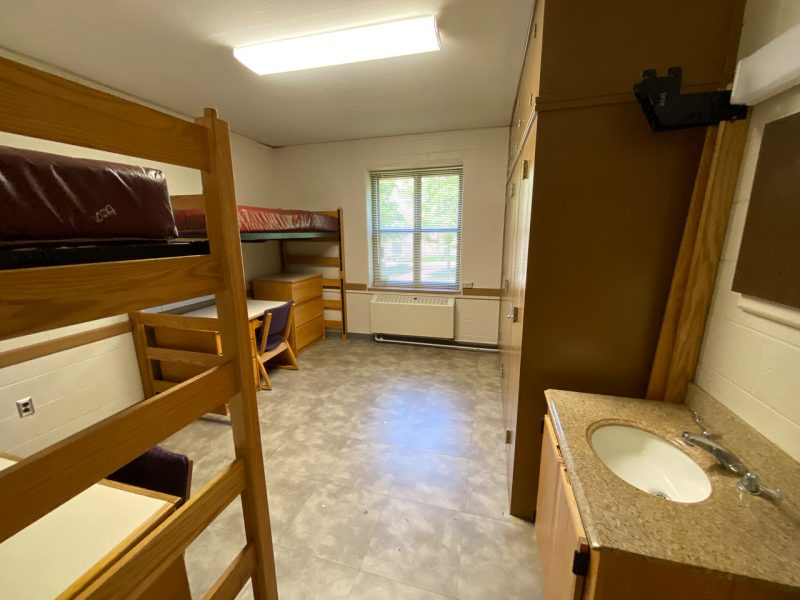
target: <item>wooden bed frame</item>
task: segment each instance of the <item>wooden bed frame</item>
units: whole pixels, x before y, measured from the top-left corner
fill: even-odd
[[[242,501],[247,544],[209,590],[206,598],[233,598],[250,578],[257,599],[277,599],[277,589],[249,338],[241,250],[238,232],[228,127],[211,108],[193,123],[0,57],[0,130],[12,133],[108,151],[201,170],[210,249],[210,254],[0,271],[0,340],[210,294],[215,294],[225,353],[215,365],[196,377],[145,400],[36,453],[0,473],[0,542],[5,540],[220,404],[228,400],[236,459],[77,597],[110,598],[135,598],[163,574],[193,540],[238,496]]]
[[[311,266],[319,269],[323,276],[323,290],[336,290],[339,296],[338,300],[324,300],[324,310],[340,311],[341,316],[339,320],[325,320],[325,329],[340,330],[342,339],[348,339],[346,308],[345,266],[344,247],[344,224],[342,207],[331,211],[309,211],[337,219],[339,227],[337,232],[239,232],[241,242],[248,243],[279,241],[280,251],[283,272],[295,265]],[[328,256],[320,254],[291,254],[290,249],[291,242],[325,242],[337,244],[337,256]],[[195,209],[203,207],[201,195],[171,195],[173,209]],[[325,269],[336,270],[336,277],[326,277]]]

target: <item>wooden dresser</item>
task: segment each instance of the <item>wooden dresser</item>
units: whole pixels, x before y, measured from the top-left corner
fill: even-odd
[[[281,273],[271,276],[267,279],[253,280],[253,295],[255,299],[264,300],[293,300],[295,304],[293,327],[289,339],[290,346],[296,354],[312,343],[324,337],[325,332],[323,292],[322,275],[315,274]]]

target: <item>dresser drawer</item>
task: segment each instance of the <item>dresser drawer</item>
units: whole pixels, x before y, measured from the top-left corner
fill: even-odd
[[[316,297],[312,299],[295,305],[294,318],[295,326],[298,327],[307,323],[312,320],[321,316],[324,314],[324,303],[322,297]]]
[[[321,276],[299,281],[293,283],[291,292],[293,301],[298,304],[310,299],[322,296],[323,290]]]
[[[324,325],[324,316],[320,316],[302,325],[296,327],[295,331],[296,341],[296,346],[298,351],[313,342],[323,337],[325,332]]]
[[[274,280],[270,280],[266,279],[253,281],[253,294],[255,299],[278,300],[291,300],[298,304],[312,298],[322,295],[322,277],[321,275],[304,278],[296,281]]]

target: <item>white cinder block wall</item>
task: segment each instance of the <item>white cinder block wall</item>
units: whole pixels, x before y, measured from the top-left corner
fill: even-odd
[[[724,250],[718,273],[714,298],[710,313],[696,378],[699,385],[796,459],[800,460],[800,329],[743,311],[739,304],[741,295],[731,290],[764,125],[768,122],[800,111],[800,86],[755,106],[751,113],[747,143]],[[795,0],[748,0],[739,57],[748,55],[800,21],[800,3]],[[783,311],[795,316],[800,328],[800,311],[787,308]]]
[[[277,150],[279,196],[283,206],[315,210],[340,207],[344,208],[347,283],[369,284],[368,180],[371,170],[459,165],[464,164],[464,182],[462,234],[462,282],[472,282],[475,288],[500,288],[508,129],[503,127],[285,147]],[[498,334],[499,299],[459,296],[456,303],[456,338],[460,341],[497,344]],[[347,295],[350,332],[371,333],[369,321],[369,303],[372,293],[351,291]]]
[[[143,396],[131,333],[125,334],[59,353],[0,369],[0,450],[25,456],[139,401]],[[267,206],[272,198],[274,149],[234,134],[231,139],[234,174],[238,203]],[[159,168],[166,174],[170,194],[196,194],[202,190],[200,173],[194,170],[0,132],[0,144],[43,151],[118,162],[138,164]],[[279,271],[280,265],[276,243],[262,244],[244,244],[243,249],[245,271],[248,278],[262,276]],[[28,345],[127,319],[123,316],[0,342],[0,351]],[[28,396],[33,396],[36,414],[22,419],[18,417],[15,401]],[[3,53],[13,59],[17,57]]]

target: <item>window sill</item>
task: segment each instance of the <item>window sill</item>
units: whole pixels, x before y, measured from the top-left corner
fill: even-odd
[[[455,290],[443,290],[428,288],[414,288],[392,287],[367,287],[367,292],[390,292],[407,293],[424,294],[447,295],[456,296],[461,295],[461,291]]]

